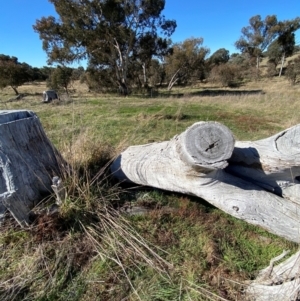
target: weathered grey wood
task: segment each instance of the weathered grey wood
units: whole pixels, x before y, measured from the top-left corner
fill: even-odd
[[[300,205],[288,198],[284,198],[266,191],[263,187],[229,173],[223,169],[227,164],[226,160],[231,155],[221,156],[221,162],[216,155],[214,164],[211,159],[210,164],[198,158],[194,161],[190,158],[197,157],[195,148],[188,160],[184,150],[186,151],[184,135],[183,133],[170,141],[139,146],[133,146],[124,151],[114,162],[111,167],[113,174],[119,179],[133,182],[138,184],[197,196],[202,198],[224,211],[236,217],[244,220],[252,224],[258,225],[275,234],[296,242],[300,242],[300,221],[299,217]],[[214,141],[219,141],[217,135],[210,140],[198,139],[198,144],[204,143],[199,149],[204,155],[209,154],[210,146],[214,146]],[[233,148],[229,146],[234,141],[230,138],[230,143],[226,144],[226,138],[222,137],[222,142],[217,148],[217,152],[225,153]],[[195,126],[195,131],[201,131],[201,126]],[[213,127],[215,123],[208,123]]]
[[[293,280],[285,282],[279,285],[268,286],[264,285],[260,285],[258,284],[250,286],[247,292],[247,300],[256,301],[295,301],[299,300],[299,296],[300,280],[299,278]]]
[[[300,284],[300,250],[298,252],[283,262],[276,266],[274,266],[275,261],[277,261],[287,254],[287,252],[285,252],[280,256],[271,260],[269,267],[268,267],[261,271],[256,279],[247,283],[246,282],[245,298],[246,300],[265,301],[273,300],[274,301],[294,301],[299,300]]]
[[[231,157],[235,141],[233,135],[229,129],[220,123],[214,122],[199,122],[194,124],[181,134],[174,138],[178,153],[180,154],[180,158],[188,165],[196,169],[203,169],[212,170],[227,167],[227,160]]]
[[[169,141],[136,146],[131,146],[113,162],[111,169],[117,178],[131,181],[143,185],[147,185],[148,177],[152,177],[151,169],[155,178],[156,172],[160,172],[164,175],[174,172],[178,168],[174,164],[180,163],[187,172],[198,172],[204,174],[217,169],[226,167],[228,165],[227,161],[232,154],[234,146],[234,138],[230,130],[222,124],[215,122],[197,122],[181,134],[176,136]],[[126,174],[123,173],[125,170]]]
[[[291,199],[292,201],[300,203],[300,152],[300,125],[297,125],[268,138],[256,141],[247,141],[243,142],[237,141],[232,156],[229,161],[229,165],[226,170],[230,173],[260,186],[264,189],[283,197]]]
[[[22,226],[29,224],[29,216],[30,210],[48,194],[51,192],[52,177],[59,174],[62,162],[61,157],[48,139],[36,114],[30,111],[24,110],[17,111],[13,110],[7,111],[0,111],[0,201],[2,208],[5,206]]]

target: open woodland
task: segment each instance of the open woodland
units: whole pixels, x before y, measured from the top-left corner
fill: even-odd
[[[157,300],[244,300],[243,291],[245,282],[256,277],[258,271],[268,265],[270,260],[289,248],[292,255],[299,246],[228,215],[199,198],[143,187],[123,185],[111,178],[108,167],[112,159],[129,146],[167,140],[180,133],[197,121],[217,121],[230,128],[237,140],[255,140],[267,137],[287,128],[300,123],[300,85],[291,85],[285,77],[275,77],[271,79],[262,78],[256,81],[246,82],[235,88],[225,88],[209,83],[200,83],[193,86],[175,87],[170,91],[159,89],[156,95],[132,95],[125,97],[114,94],[91,94],[85,85],[74,83],[69,96],[61,94],[61,100],[48,103],[42,103],[42,92],[47,88],[43,82],[26,84],[18,88],[19,92],[25,95],[21,100],[9,101],[14,94],[13,90],[6,88],[0,91],[0,110],[15,109],[28,109],[37,113],[48,137],[74,169],[72,175],[66,170],[64,181],[68,194],[58,213],[50,215],[45,209],[54,202],[54,195],[44,200],[43,205],[36,207],[36,217],[30,229],[22,229],[11,217],[2,223],[0,231],[0,300]],[[130,214],[137,208],[138,214]]]

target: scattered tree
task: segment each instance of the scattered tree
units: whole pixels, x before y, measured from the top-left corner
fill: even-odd
[[[300,55],[298,55],[294,60],[290,61],[287,67],[286,74],[286,75],[288,79],[292,85],[296,83],[297,83],[297,81],[300,76]]]
[[[230,58],[229,51],[224,48],[220,48],[209,57],[207,61],[210,66],[212,67],[217,65],[224,64],[228,62]]]
[[[155,86],[157,85],[161,86],[162,85],[164,81],[166,76],[165,65],[158,60],[157,59],[153,59],[151,62],[149,70],[150,74],[150,82],[151,86]]]
[[[281,66],[279,74],[279,76],[281,76],[285,58],[293,54],[295,45],[295,31],[299,29],[300,27],[300,17],[292,20],[285,21],[281,22],[278,23],[278,39],[277,41],[280,48],[281,56]]]
[[[203,38],[191,38],[187,39],[181,43],[173,44],[173,52],[165,57],[166,68],[166,72],[169,83],[168,86],[168,90],[171,90],[175,83],[182,84],[186,84],[190,82],[194,79],[201,79],[201,71],[203,71],[205,59],[209,53],[209,49],[201,46],[203,43]]]
[[[222,64],[220,65],[215,65],[212,69],[210,73],[209,79],[213,82],[217,82],[222,84],[223,87],[229,86],[229,87],[234,85],[236,80],[237,80],[241,78],[239,66],[232,64]]]
[[[34,67],[32,68],[30,74],[31,72],[32,81],[44,81],[49,77],[47,76],[42,72],[41,68]]]
[[[247,53],[250,59],[255,58],[256,60],[257,75],[259,72],[259,65],[260,59],[263,53],[272,42],[277,38],[277,44],[273,44],[271,49],[274,51],[274,47],[278,47],[276,51],[280,53],[282,62],[279,76],[281,75],[282,69],[284,63],[285,57],[292,54],[295,44],[295,39],[294,32],[300,28],[300,18],[296,18],[291,20],[278,22],[275,15],[271,15],[262,20],[260,15],[256,15],[249,20],[250,25],[242,28],[242,35],[235,45],[242,53]],[[277,59],[274,62],[274,55],[273,57],[273,61],[274,65]]]
[[[246,59],[245,54],[241,53],[232,53],[230,56],[228,63],[229,63],[242,66],[243,65],[245,65],[246,61]]]
[[[296,52],[300,52],[300,45],[298,45],[300,44],[296,45],[295,44],[294,49],[295,54]]]
[[[270,63],[275,68],[276,68],[280,61],[282,56],[282,50],[278,42],[278,39],[276,39],[276,40],[272,42],[268,48],[267,53],[266,51],[266,55],[268,58],[268,63]]]
[[[250,59],[254,57],[256,61],[257,75],[259,71],[259,67],[260,59],[264,50],[269,46],[272,41],[276,38],[277,32],[276,33],[278,21],[275,15],[268,15],[263,21],[260,15],[257,15],[250,18],[248,26],[241,28],[242,35],[239,40],[235,44],[236,48],[242,52],[248,55]]]
[[[78,66],[80,67],[73,69],[72,74],[72,78],[73,82],[75,80],[80,80],[81,76],[83,75],[85,71],[83,67],[82,66]]]
[[[47,85],[50,88],[58,90],[62,88],[64,89],[67,94],[69,94],[69,87],[72,80],[73,69],[68,67],[62,66],[58,66],[57,68],[52,71],[51,75],[48,80]]]
[[[165,5],[165,0],[129,0],[123,1],[111,0],[48,0],[53,4],[60,18],[51,17],[44,17],[37,21],[33,27],[43,41],[43,48],[47,53],[50,62],[69,63],[86,57],[90,65],[95,66],[104,72],[108,71],[112,78],[111,82],[118,85],[122,90],[124,94],[128,94],[128,79],[131,66],[139,61],[142,66],[151,60],[152,56],[158,55],[167,51],[168,45],[167,39],[174,31],[176,27],[176,21],[168,20],[161,14]],[[158,36],[159,31],[164,37]]]
[[[1,54],[0,57],[0,88],[4,88],[8,86],[10,86],[14,91],[16,95],[19,95],[17,88],[22,85],[26,82],[31,81],[32,79],[31,71],[32,67],[25,63],[22,63],[18,62],[18,58],[15,57]]]
[[[105,68],[101,68],[101,66],[96,67],[90,65],[85,72],[80,78],[80,82],[86,84],[90,93],[91,91],[98,92],[103,92],[116,90],[116,86],[114,82],[114,77],[113,70]]]
[[[44,66],[41,68],[40,69],[40,70],[42,74],[45,78],[46,81],[49,77],[50,77],[52,72],[55,68],[54,67]]]

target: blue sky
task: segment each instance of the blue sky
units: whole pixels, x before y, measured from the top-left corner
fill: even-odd
[[[242,27],[247,26],[250,18],[255,15],[260,15],[264,18],[267,15],[275,14],[280,21],[285,20],[292,19],[300,15],[300,0],[253,0],[249,1],[237,0],[166,0],[166,5],[163,14],[169,19],[175,19],[177,22],[177,28],[172,37],[173,42],[180,42],[191,37],[202,37],[204,41],[203,45],[211,49],[211,54],[220,48],[226,48],[232,53],[237,51],[234,46],[235,41],[240,37]],[[20,62],[25,62],[34,67],[41,67],[46,65],[47,56],[42,49],[42,43],[37,33],[33,31],[32,25],[43,16],[56,15],[53,5],[46,0],[3,0],[1,4],[0,29],[0,54],[4,54],[17,57]],[[300,45],[300,34],[298,30],[296,41]]]

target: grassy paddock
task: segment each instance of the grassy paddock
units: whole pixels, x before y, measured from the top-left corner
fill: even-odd
[[[74,85],[74,90],[70,97],[63,95],[60,103],[41,104],[41,94],[45,87],[43,83],[22,86],[19,90],[25,97],[19,101],[7,102],[14,94],[8,87],[0,92],[0,109],[28,109],[37,113],[49,138],[77,171],[71,177],[66,174],[68,197],[59,214],[52,216],[40,214],[31,229],[21,229],[11,220],[6,221],[0,231],[0,300],[158,300],[242,300],[242,281],[255,277],[257,271],[267,265],[270,259],[281,253],[283,249],[297,250],[298,246],[236,219],[214,208],[200,199],[156,190],[119,187],[102,168],[112,158],[127,146],[169,139],[197,121],[218,121],[228,126],[238,140],[254,140],[266,137],[300,122],[300,86],[290,86],[284,79],[265,80],[249,83],[234,89],[225,89],[209,84],[202,84],[196,87],[174,89],[171,94],[161,90],[155,98],[134,95],[124,98],[113,95],[96,95],[88,93],[84,86]],[[125,204],[136,204],[151,209],[147,215],[123,217],[114,209]]]

